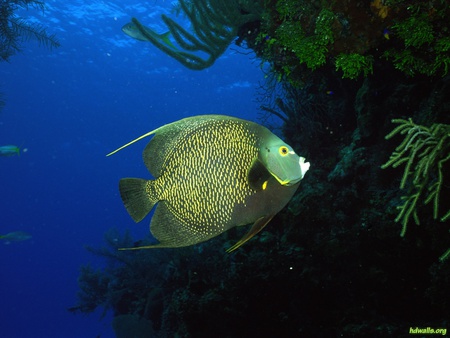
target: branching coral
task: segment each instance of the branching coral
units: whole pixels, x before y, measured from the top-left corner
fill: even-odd
[[[313,34],[308,35],[302,27],[301,22],[289,19],[279,26],[277,31],[280,41],[287,49],[295,54],[300,64],[304,63],[309,68],[313,70],[325,64],[328,51],[328,45],[333,44],[333,33],[331,29],[331,24],[334,19],[334,14],[330,11],[324,8],[318,15],[314,23],[315,26]]]
[[[368,75],[373,73],[373,56],[364,56],[356,53],[348,54],[340,53],[336,58],[335,62],[336,70],[342,70],[343,74],[342,78],[356,79],[362,72],[366,78]]]
[[[109,308],[114,307],[120,297],[121,285],[115,280],[117,276],[112,272],[119,272],[122,270],[114,268],[119,264],[129,265],[133,263],[124,253],[118,250],[120,247],[132,245],[132,240],[128,233],[124,237],[120,237],[115,229],[111,229],[105,235],[105,240],[108,246],[97,249],[87,246],[87,250],[99,256],[108,258],[110,267],[104,270],[92,268],[90,265],[82,266],[80,271],[80,275],[78,282],[80,289],[78,293],[78,304],[68,310],[75,312],[89,313],[93,311],[98,307],[102,306],[105,314]]]
[[[156,34],[141,24],[137,19],[133,18],[132,21],[143,36],[150,42],[165,53],[174,58],[188,68],[195,70],[200,70],[210,66],[224,53],[226,49],[237,35],[239,28],[246,23],[260,19],[262,11],[259,0],[233,0],[229,1],[213,0],[179,0],[179,5],[183,13],[189,20],[192,26],[193,32],[190,32],[168,16],[162,14],[162,19],[168,28],[173,38],[180,48],[159,39]]]
[[[15,0],[11,1],[0,1],[0,58],[6,61],[13,55],[20,50],[20,40],[36,39],[40,43],[48,47],[59,47],[59,43],[56,39],[54,35],[49,35],[43,27],[37,24],[32,24],[21,18],[17,17],[14,13],[19,7],[27,8],[29,6],[44,10],[44,4],[42,1],[34,0]]]
[[[69,311],[87,313],[93,312],[98,306],[104,306],[106,311],[109,307],[107,297],[108,285],[110,281],[110,276],[106,275],[100,270],[96,270],[89,265],[80,267],[80,277],[78,281],[80,290],[78,293],[78,305],[69,309]]]
[[[409,75],[424,74],[428,76],[439,76],[447,74],[450,63],[450,41],[448,35],[449,29],[447,20],[450,10],[446,0],[436,0],[423,2],[407,0],[388,0],[356,1],[352,0],[312,2],[304,0],[280,0],[271,8],[267,7],[261,26],[261,30],[255,45],[257,55],[270,62],[274,71],[280,74],[279,79],[299,83],[298,78],[306,78],[313,71],[330,66],[343,71],[343,77],[355,79],[361,76],[367,77],[373,73],[373,66],[382,69],[387,62],[393,64],[395,68]]]
[[[392,122],[399,125],[385,137],[389,139],[397,135],[404,135],[404,138],[400,145],[396,147],[390,158],[382,167],[384,169],[391,166],[395,168],[405,163],[404,170],[400,185],[400,190],[409,186],[409,191],[407,195],[402,197],[404,203],[398,207],[399,212],[395,220],[397,222],[401,222],[402,226],[401,236],[405,236],[406,228],[412,216],[416,224],[420,223],[417,211],[418,203],[420,201],[426,204],[433,203],[433,219],[439,219],[443,222],[450,218],[450,208],[441,217],[440,206],[440,200],[444,183],[444,166],[450,164],[450,125],[444,124],[433,124],[430,128],[416,124],[410,119],[406,120],[402,119],[394,119]]]
[[[447,1],[439,0],[428,2],[417,2],[411,3],[405,0],[397,0],[395,6],[406,9],[407,16],[403,18],[396,18],[391,28],[397,41],[395,48],[390,48],[383,52],[383,56],[392,62],[396,68],[411,76],[418,74],[424,74],[428,76],[439,75],[445,76],[448,71],[448,67],[450,63],[450,56],[448,52],[450,49],[450,42],[448,34],[448,17],[450,10]]]
[[[99,248],[87,247],[89,251],[102,258],[106,258],[107,266],[100,269],[95,269],[89,266],[82,267],[78,281],[80,289],[77,295],[78,300],[76,305],[68,310],[75,313],[89,313],[98,308],[103,308],[103,315],[112,310],[114,318],[113,323],[117,336],[124,337],[118,333],[127,330],[128,325],[135,326],[135,330],[139,331],[144,328],[161,321],[161,309],[166,302],[165,293],[170,291],[172,280],[179,277],[177,268],[178,262],[173,263],[174,258],[166,251],[160,250],[122,251],[118,248],[133,246],[133,240],[128,232],[121,236],[116,229],[110,229],[105,235],[106,246]],[[182,250],[177,257],[182,257]]]

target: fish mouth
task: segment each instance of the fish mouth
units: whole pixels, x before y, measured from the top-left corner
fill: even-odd
[[[310,164],[309,162],[305,162],[305,158],[300,156],[299,161],[300,175],[299,175],[295,177],[291,177],[284,180],[282,180],[278,177],[272,173],[272,174],[282,186],[291,186],[296,184],[303,179],[306,173],[309,169],[310,168]]]
[[[301,181],[304,177],[306,173],[309,169],[310,168],[310,164],[309,162],[305,162],[306,159],[304,157],[300,157],[299,159],[300,175],[298,178],[293,179],[284,181],[285,182],[279,182],[283,185],[287,186],[291,186],[296,184]]]
[[[300,157],[299,160],[299,164],[301,172],[301,176],[299,180],[303,179],[304,176],[309,169],[310,167],[310,162],[305,162],[306,159],[304,157]]]

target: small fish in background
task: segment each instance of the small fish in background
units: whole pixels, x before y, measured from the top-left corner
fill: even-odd
[[[383,31],[383,37],[388,40],[390,40],[390,33],[391,33],[389,29],[385,28]]]
[[[13,242],[24,241],[32,238],[32,237],[29,233],[22,231],[14,231],[16,232],[11,232],[4,235],[0,235],[0,240],[6,241],[5,242],[5,244],[10,244],[8,243]]]
[[[122,27],[122,31],[127,35],[137,40],[142,41],[149,41],[142,33],[138,28],[133,22],[129,22]],[[158,40],[162,41],[164,43],[169,47],[175,50],[177,49],[170,39],[170,35],[171,35],[170,31],[160,34],[157,33],[148,27],[144,26],[144,28],[147,34],[148,34],[155,39]]]
[[[183,119],[160,127],[132,141],[107,155],[108,156],[150,135],[155,135],[143,151],[144,164],[156,179],[122,178],[119,183],[120,194],[127,211],[135,222],[140,222],[157,203],[156,209],[151,221],[150,228],[152,235],[161,243],[157,244],[123,249],[167,248],[188,246],[206,241],[236,226],[253,224],[250,230],[234,245],[226,251],[233,251],[249,240],[266,226],[270,221],[289,201],[294,194],[310,165],[303,157],[299,157],[291,147],[266,128],[253,122],[223,115],[203,115]]]
[[[20,148],[14,145],[6,145],[4,146],[0,146],[0,156],[4,156],[7,157],[16,155],[20,156]]]

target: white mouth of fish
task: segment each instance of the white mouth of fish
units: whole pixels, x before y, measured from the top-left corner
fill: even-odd
[[[299,164],[301,172],[301,176],[300,179],[302,179],[307,171],[308,171],[310,167],[310,163],[309,162],[305,162],[305,158],[304,157],[300,157],[299,160]]]
[[[304,178],[304,177],[306,173],[309,169],[310,168],[310,164],[309,162],[305,162],[305,158],[303,157],[299,157],[299,160],[300,174],[297,179],[293,179],[288,182],[286,182],[282,185],[290,186],[293,185],[297,183]]]
[[[277,179],[281,185],[287,186],[291,186],[294,185],[304,178],[305,175],[307,171],[308,171],[310,167],[310,163],[309,162],[305,162],[305,158],[303,157],[299,157],[299,160],[300,174],[297,178],[287,179],[283,181],[279,179]]]

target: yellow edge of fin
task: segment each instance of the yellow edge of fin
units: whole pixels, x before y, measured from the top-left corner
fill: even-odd
[[[142,246],[125,248],[118,248],[118,250],[123,251],[138,250],[147,249],[164,248],[173,248],[173,246],[166,246],[160,243],[156,243],[158,244],[154,244]]]
[[[111,152],[106,155],[107,157],[112,155],[125,148],[136,142],[140,141],[140,140],[149,136],[156,133],[159,130],[165,126],[161,126],[163,127],[158,128],[147,133],[137,138],[122,146]]]
[[[214,114],[210,114],[212,115],[201,115],[188,117],[171,123],[166,124],[141,136],[133,140],[126,144],[111,152],[106,155],[107,157],[112,155],[138,141],[153,134],[155,134],[159,131],[171,125],[180,123],[181,121],[185,121],[193,120],[201,118],[212,119],[216,118],[239,119],[234,117],[220,115]]]
[[[270,221],[274,216],[275,215],[270,215],[268,216],[264,216],[255,221],[255,222],[252,227],[238,242],[228,249],[225,252],[230,253],[234,251],[240,247],[252,238],[264,228]]]
[[[134,247],[126,248],[118,248],[119,251],[123,251],[136,250],[147,249],[154,248],[156,247],[151,245],[149,246]]]

